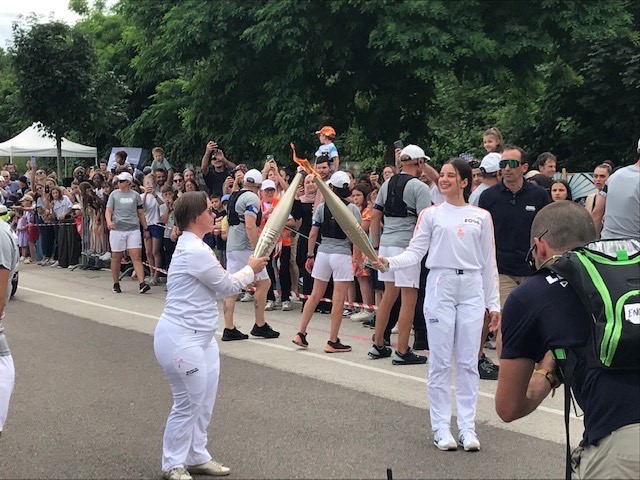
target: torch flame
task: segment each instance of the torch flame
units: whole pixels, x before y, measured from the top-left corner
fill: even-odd
[[[308,160],[303,158],[299,158],[296,153],[296,151],[294,143],[289,143],[292,149],[293,161],[301,167],[307,174],[311,174],[319,176],[318,172],[314,170],[314,169]]]

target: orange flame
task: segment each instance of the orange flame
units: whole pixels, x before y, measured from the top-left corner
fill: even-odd
[[[314,170],[314,169],[308,160],[303,158],[299,158],[296,153],[296,149],[294,143],[289,143],[292,149],[293,161],[301,167],[307,174],[311,174],[319,176],[318,172]]]

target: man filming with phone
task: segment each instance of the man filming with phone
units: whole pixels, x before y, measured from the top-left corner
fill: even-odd
[[[218,143],[214,141],[209,141],[206,146],[204,155],[202,156],[201,169],[206,186],[210,194],[222,195],[224,182],[236,165],[225,157]]]

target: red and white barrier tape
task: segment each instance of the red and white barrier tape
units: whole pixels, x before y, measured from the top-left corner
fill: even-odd
[[[378,306],[374,305],[370,305],[356,302],[345,301],[343,305],[346,307],[355,307],[364,309],[370,311],[377,311]],[[309,295],[297,293],[292,291],[291,294],[292,295],[299,299],[307,299],[311,297]],[[321,298],[320,301],[323,302],[332,303],[332,299],[328,298]],[[251,292],[255,292],[255,287],[249,287],[245,289]],[[274,294],[280,295],[281,293],[280,291],[274,290]]]

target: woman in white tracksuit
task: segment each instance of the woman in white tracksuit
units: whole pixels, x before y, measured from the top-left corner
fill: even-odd
[[[176,202],[174,209],[175,221],[182,234],[178,240],[168,273],[166,303],[154,334],[154,349],[156,357],[170,383],[174,401],[164,432],[162,463],[163,477],[168,480],[191,480],[190,473],[221,476],[229,474],[231,470],[213,459],[207,450],[207,428],[211,418],[217,392],[219,372],[219,351],[214,335],[219,319],[217,300],[237,293],[254,281],[254,274],[262,270],[269,257],[257,259],[250,257],[247,266],[233,275],[228,274],[222,267],[211,249],[202,240],[205,234],[211,231],[215,215],[212,205],[204,192],[184,193]]]
[[[485,210],[467,204],[473,175],[467,161],[455,158],[442,166],[438,185],[445,198],[443,203],[427,208],[420,213],[413,237],[407,250],[400,255],[386,259],[379,256],[379,263],[394,270],[417,264],[428,251],[426,265],[430,270],[427,280],[424,308],[430,352],[429,361],[428,392],[431,425],[434,433],[434,443],[440,450],[456,450],[458,445],[450,431],[451,413],[451,401],[450,382],[453,358],[456,369],[456,398],[459,435],[458,442],[466,451],[477,451],[481,447],[474,429],[479,382],[478,357],[485,308],[489,310],[493,321],[497,322],[500,312],[492,216]]]

